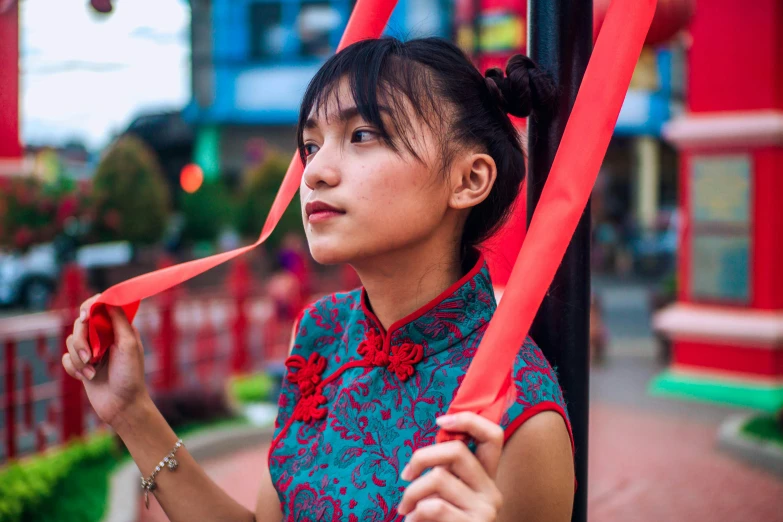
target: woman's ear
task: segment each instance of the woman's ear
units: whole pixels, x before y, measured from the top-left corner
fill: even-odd
[[[464,209],[476,206],[487,198],[496,179],[497,169],[494,159],[489,155],[482,153],[476,153],[467,155],[453,163],[451,174],[452,191],[448,206],[455,209]]]

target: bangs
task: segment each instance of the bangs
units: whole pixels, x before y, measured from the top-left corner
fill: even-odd
[[[426,67],[407,56],[405,44],[393,38],[358,41],[327,60],[308,85],[301,106],[297,130],[297,143],[301,160],[305,163],[303,136],[305,124],[310,117],[329,117],[325,110],[328,104],[334,100],[340,112],[346,101],[338,96],[341,82],[346,80],[350,93],[350,97],[362,119],[377,128],[384,143],[398,154],[405,148],[416,160],[422,161],[411,141],[412,126],[411,113],[433,131],[443,124],[442,112],[435,110],[434,82]]]

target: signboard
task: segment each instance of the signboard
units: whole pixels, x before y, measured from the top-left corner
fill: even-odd
[[[720,156],[710,157],[694,158],[692,165],[692,196],[691,200],[693,219],[694,224],[699,223],[708,223],[741,226],[747,227],[749,223],[750,187],[750,159],[745,156]]]
[[[751,159],[745,155],[694,157],[691,162],[690,187],[690,203],[693,234],[691,248],[691,295],[696,300],[747,303],[750,299],[750,283],[751,243],[750,239],[751,207]]]

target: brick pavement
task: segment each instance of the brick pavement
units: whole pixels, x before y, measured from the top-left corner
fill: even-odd
[[[649,411],[638,411],[622,406],[600,404],[593,406],[591,414],[589,465],[589,521],[594,522],[677,522],[684,521],[735,522],[783,522],[783,481],[715,451],[716,429],[711,423]],[[265,463],[266,446],[242,452],[225,459],[204,463],[207,471],[242,504],[252,509],[255,504],[258,482],[258,468]],[[144,513],[141,522],[162,522],[168,519],[154,502],[149,513]]]

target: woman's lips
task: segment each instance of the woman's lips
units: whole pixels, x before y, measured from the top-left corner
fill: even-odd
[[[319,223],[327,220],[344,214],[344,212],[340,212],[328,210],[324,210],[322,211],[318,211],[311,213],[308,217],[309,223]]]

